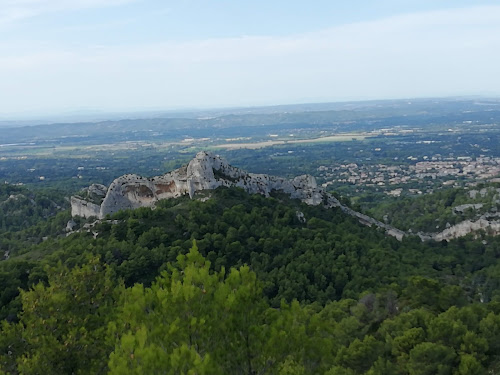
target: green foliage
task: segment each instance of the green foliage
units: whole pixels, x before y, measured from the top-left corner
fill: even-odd
[[[213,374],[228,373],[253,374],[348,374],[387,375],[403,373],[414,374],[482,374],[497,366],[496,352],[500,339],[498,327],[500,309],[494,304],[472,304],[462,307],[451,307],[442,312],[425,307],[415,307],[401,314],[394,310],[386,294],[366,294],[357,301],[344,299],[322,305],[282,301],[279,309],[272,308],[263,296],[261,284],[248,266],[213,272],[210,262],[202,256],[195,243],[187,254],[178,254],[176,263],[170,263],[149,287],[139,283],[126,288],[117,281],[111,269],[88,255],[83,265],[70,270],[61,265],[47,270],[48,280],[47,286],[40,283],[20,294],[23,305],[19,323],[3,323],[0,338],[0,372],[16,374],[44,373],[177,374]]]
[[[106,269],[96,258],[91,258],[83,267],[74,267],[71,271],[61,265],[48,271],[48,287],[40,283],[29,290],[21,293],[23,310],[19,320],[22,326],[21,335],[26,350],[17,358],[19,372],[25,374],[36,374],[43,373],[54,374],[105,373],[106,367],[105,354],[109,352],[106,331],[107,322],[113,319],[113,304],[116,284],[113,280],[111,269]]]
[[[456,354],[453,349],[442,345],[430,342],[427,342],[416,345],[410,352],[408,364],[408,370],[410,375],[444,375],[451,374],[456,360]]]
[[[218,189],[205,203],[184,198],[160,202],[156,208],[119,212],[112,220],[96,225],[97,239],[85,232],[32,245],[27,252],[0,263],[2,315],[10,319],[2,324],[0,338],[0,371],[7,373],[94,373],[275,374],[465,374],[495,372],[499,365],[500,309],[496,294],[498,259],[500,255],[498,238],[488,238],[487,244],[481,244],[482,257],[478,257],[477,245],[471,238],[447,243],[422,243],[411,238],[399,242],[373,229],[364,227],[339,211],[307,206],[280,196],[272,199],[248,195],[237,189]],[[304,213],[305,224],[298,219],[297,211]]]
[[[375,205],[372,204],[367,213],[382,220],[385,218],[388,223],[402,230],[411,230],[415,233],[420,231],[425,232],[439,232],[445,229],[449,225],[453,225],[466,220],[477,220],[480,216],[493,208],[495,212],[497,208],[498,192],[495,183],[490,186],[482,186],[475,194],[471,195],[470,191],[474,189],[452,188],[436,191],[432,193],[418,196],[409,196],[391,200],[384,201]],[[463,209],[458,211],[454,208],[467,204],[480,204],[482,207]]]
[[[8,232],[13,232],[25,229],[51,217],[69,206],[63,195],[58,191],[48,189],[32,191],[24,187],[5,184],[0,184],[0,234]]]
[[[261,290],[253,273],[246,267],[231,270],[226,279],[224,269],[219,273],[210,273],[210,263],[201,256],[195,246],[187,255],[179,255],[178,260],[179,269],[172,267],[158,278],[149,289],[138,284],[124,292],[118,312],[117,321],[110,325],[110,335],[117,338],[117,344],[110,358],[110,373],[117,373],[163,373],[163,369],[174,368],[183,373],[244,373],[253,374],[256,369],[265,366],[269,357],[261,358],[266,337],[265,312],[266,306],[262,298]]]

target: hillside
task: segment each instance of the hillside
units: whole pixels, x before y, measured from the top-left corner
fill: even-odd
[[[405,233],[388,225],[355,211],[339,202],[337,198],[318,186],[314,177],[307,175],[298,176],[292,179],[262,174],[249,173],[241,169],[230,165],[226,160],[211,152],[201,151],[187,164],[178,169],[160,176],[149,178],[131,174],[124,175],[115,179],[109,187],[93,184],[78,195],[71,197],[72,216],[88,218],[94,217],[99,219],[123,209],[130,209],[142,207],[154,207],[161,200],[174,198],[186,195],[193,199],[196,194],[222,187],[238,187],[251,194],[261,194],[267,196],[271,194],[280,192],[292,198],[298,199],[309,205],[322,205],[327,208],[338,207],[345,213],[356,218],[365,225],[378,227],[383,230],[389,235],[401,240]]]
[[[476,222],[480,220],[498,221],[498,214],[500,207],[500,189],[497,183],[483,184],[476,187],[462,188],[451,188],[415,197],[405,197],[375,205],[368,213],[385,222],[398,228],[415,233],[421,232],[430,233],[436,233],[464,222]]]
[[[28,228],[41,220],[45,220],[63,210],[68,208],[70,202],[58,193],[52,190],[40,191],[32,191],[20,186],[6,184],[0,185],[0,233],[17,231]]]
[[[475,374],[498,369],[497,344],[500,340],[498,298],[500,238],[485,237],[483,242],[464,239],[443,243],[425,243],[409,238],[400,242],[344,214],[341,209],[307,205],[282,194],[267,198],[260,195],[249,195],[240,189],[222,187],[208,193],[203,201],[184,197],[159,201],[154,211],[147,207],[124,211],[70,236],[32,245],[0,263],[3,289],[1,299],[3,316],[21,325],[4,323],[0,343],[0,363],[4,371],[28,373],[69,373],[77,371],[88,373],[153,373],[163,366],[179,369],[195,368],[206,373],[308,373],[387,374],[413,371],[423,365],[433,374],[441,367],[446,374],[468,365]],[[25,290],[16,297],[18,286]]]

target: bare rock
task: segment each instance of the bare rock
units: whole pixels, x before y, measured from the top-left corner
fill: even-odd
[[[465,204],[454,207],[453,210],[454,213],[465,213],[463,212],[469,209],[476,210],[482,209],[481,208],[485,205],[482,203],[478,203],[476,204]]]
[[[79,216],[87,218],[92,217],[100,217],[100,211],[101,207],[94,203],[87,201],[82,198],[78,196],[72,196],[70,200],[71,206],[71,212],[72,216]]]
[[[74,220],[72,220],[72,219],[68,221],[65,229],[67,233],[68,232],[73,232],[77,224]]]
[[[184,195],[189,195],[192,199],[196,192],[215,189],[222,186],[229,187],[234,186],[239,187],[251,194],[260,194],[268,196],[274,191],[279,191],[289,195],[293,199],[298,199],[309,205],[318,205],[322,204],[328,207],[338,207],[347,214],[356,217],[362,224],[381,228],[388,234],[401,240],[406,233],[351,209],[343,205],[334,197],[318,186],[313,176],[303,175],[290,180],[285,178],[260,174],[253,174],[232,166],[219,156],[208,152],[199,152],[189,164],[171,172],[151,178],[147,178],[132,174],[128,174],[115,179],[108,188],[94,185],[91,192],[106,193],[100,205],[79,196],[71,196],[72,216],[103,218],[107,215],[125,209],[133,209],[141,207],[153,207],[158,200],[174,198]]]
[[[307,220],[306,219],[304,213],[300,211],[296,211],[296,216],[300,223],[306,223]]]
[[[103,218],[107,215],[123,209],[132,209],[142,207],[153,207],[158,200],[174,198],[187,194],[192,198],[197,191],[211,190],[221,186],[237,186],[252,194],[258,193],[267,196],[274,190],[282,191],[294,198],[300,199],[309,204],[316,205],[321,203],[323,198],[323,191],[317,187],[314,177],[305,175],[289,180],[284,178],[260,174],[253,174],[229,165],[225,160],[214,154],[206,152],[200,152],[188,165],[161,176],[147,178],[132,174],[128,174],[115,179],[108,188],[101,185],[94,185],[87,191],[95,193],[105,194],[102,203],[98,205],[80,196],[71,197],[72,216],[92,217]]]
[[[500,221],[489,220],[484,217],[482,217],[475,221],[466,220],[461,222],[446,229],[441,232],[437,233],[431,235],[431,238],[437,241],[441,241],[444,240],[448,241],[452,239],[462,237],[470,233],[480,231],[478,230],[483,230],[490,234],[495,235],[500,234]]]

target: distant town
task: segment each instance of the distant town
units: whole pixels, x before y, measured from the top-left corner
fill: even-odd
[[[429,181],[440,180],[443,186],[459,186],[459,181],[474,184],[479,181],[500,182],[500,157],[483,156],[475,158],[467,156],[446,157],[436,154],[431,156],[423,156],[421,161],[411,164],[388,165],[384,164],[361,164],[353,163],[345,164],[321,165],[318,169],[319,175],[323,181],[322,186],[326,188],[331,185],[347,184],[370,187],[379,187],[389,195],[398,196],[402,194],[403,188],[392,189],[398,185],[410,185],[419,187],[407,189],[410,194],[422,194],[422,184]],[[417,157],[409,157],[410,161],[416,162]]]

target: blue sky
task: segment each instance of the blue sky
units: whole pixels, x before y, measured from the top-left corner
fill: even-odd
[[[0,0],[0,117],[84,110],[122,111],[285,104],[290,103],[465,95],[500,95],[500,6],[497,1],[427,1],[399,0],[363,1],[289,1],[147,0]]]

